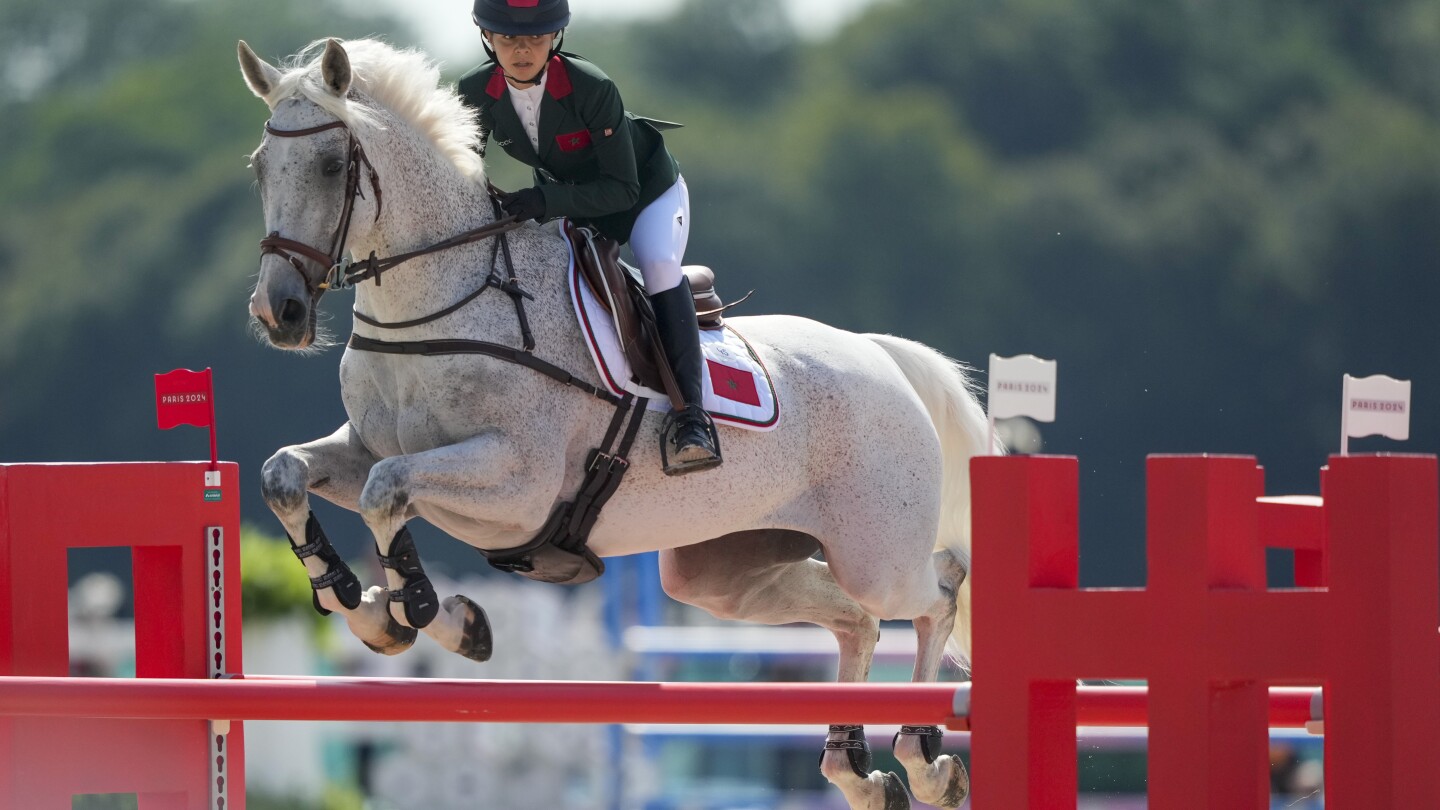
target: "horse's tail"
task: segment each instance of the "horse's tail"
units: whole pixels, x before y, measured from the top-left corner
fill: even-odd
[[[871,334],[866,336],[886,351],[900,369],[925,406],[939,436],[943,456],[942,509],[935,549],[949,549],[969,573],[970,567],[970,506],[969,463],[973,456],[986,453],[989,436],[987,418],[976,397],[976,386],[970,376],[968,367],[921,343],[889,335]],[[952,637],[952,649],[968,664],[970,652],[970,577],[968,573],[957,597],[959,610]],[[1004,452],[997,439],[993,452]]]

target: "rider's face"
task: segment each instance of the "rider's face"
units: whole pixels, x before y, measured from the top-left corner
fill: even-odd
[[[538,35],[518,36],[486,32],[483,34],[490,44],[507,76],[522,81],[529,81],[535,79],[543,69],[555,39],[555,33]]]

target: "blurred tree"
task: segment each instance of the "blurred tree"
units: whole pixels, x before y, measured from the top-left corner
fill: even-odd
[[[728,0],[722,3],[704,0],[687,0],[672,18],[637,24],[632,36],[643,69],[649,72],[655,84],[672,94],[699,95],[711,103],[751,103],[768,100],[787,87],[797,64],[796,33],[779,0]]]

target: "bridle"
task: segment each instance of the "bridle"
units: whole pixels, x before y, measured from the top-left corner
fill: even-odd
[[[325,290],[343,283],[344,277],[341,267],[353,215],[355,200],[364,196],[360,181],[360,168],[362,164],[368,171],[368,177],[376,202],[375,221],[382,211],[382,194],[378,174],[366,155],[362,146],[344,121],[336,121],[304,129],[290,130],[277,129],[267,122],[264,131],[276,137],[295,138],[308,136],[339,128],[346,129],[348,134],[347,178],[341,215],[331,242],[329,252],[325,253],[309,245],[280,236],[277,230],[260,241],[262,256],[270,254],[278,255],[287,260],[300,274],[312,299],[318,298]],[[319,264],[326,272],[319,282],[314,281],[301,262],[302,256]]]
[[[355,201],[364,197],[360,172],[362,164],[366,170],[376,205],[374,220],[378,221],[382,208],[382,191],[378,174],[365,153],[362,145],[344,121],[336,121],[304,129],[282,130],[265,123],[265,132],[277,137],[303,137],[339,128],[347,129],[348,136],[347,180],[342,210],[328,253],[307,244],[271,233],[260,241],[261,256],[273,254],[283,257],[299,273],[313,302],[329,289],[342,289],[373,278],[379,287],[383,273],[413,258],[501,235],[523,225],[513,217],[498,217],[499,209],[495,202],[496,190],[491,186],[490,193],[497,219],[491,223],[417,250],[381,259],[372,251],[368,258],[355,263],[345,259],[345,248],[352,221]],[[514,276],[502,281],[492,273],[485,286],[461,303],[466,303],[489,286],[500,287],[513,296],[523,295]],[[324,269],[324,275],[316,282],[304,268],[301,257],[310,259]],[[386,325],[374,322],[357,312],[361,320],[377,327]],[[509,251],[505,245],[507,264]],[[408,321],[405,326],[417,325]],[[438,315],[448,314],[453,308]]]

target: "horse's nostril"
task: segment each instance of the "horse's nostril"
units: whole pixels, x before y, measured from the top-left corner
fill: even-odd
[[[306,315],[306,310],[304,305],[299,300],[291,298],[285,301],[282,306],[279,313],[279,322],[284,325],[291,326],[301,323]]]

